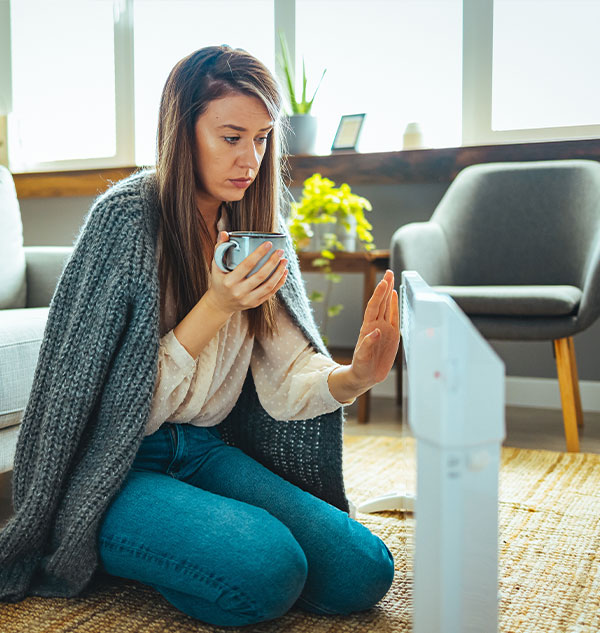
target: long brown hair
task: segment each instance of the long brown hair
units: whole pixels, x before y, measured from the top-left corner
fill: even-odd
[[[257,176],[241,200],[227,203],[231,230],[278,231],[277,220],[280,197],[283,190],[280,165],[281,153],[281,131],[280,122],[281,96],[275,79],[263,64],[244,50],[223,46],[211,46],[196,51],[178,62],[169,74],[161,95],[157,139],[157,178],[161,212],[159,224],[162,240],[162,247],[159,265],[159,279],[161,287],[161,314],[164,314],[167,280],[171,285],[178,324],[207,291],[213,251],[207,252],[204,246],[212,241],[206,224],[196,205],[195,190],[199,181],[196,171],[197,157],[194,128],[198,117],[203,114],[210,102],[235,92],[260,98],[274,123]],[[253,334],[268,334],[276,330],[275,315],[276,299],[272,299],[248,311],[249,331]]]

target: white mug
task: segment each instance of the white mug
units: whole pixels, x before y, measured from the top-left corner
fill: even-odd
[[[272,246],[269,252],[265,254],[253,269],[247,276],[248,277],[257,272],[266,262],[275,250],[284,249],[286,238],[285,234],[281,233],[258,232],[246,231],[229,232],[229,241],[222,243],[216,248],[214,258],[217,265],[223,272],[230,272],[243,260],[265,242],[270,241]]]

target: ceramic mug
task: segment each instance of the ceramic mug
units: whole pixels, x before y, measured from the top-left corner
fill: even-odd
[[[223,272],[230,272],[243,260],[265,242],[270,241],[272,246],[269,252],[265,254],[254,268],[247,276],[248,277],[257,272],[266,262],[276,249],[284,249],[286,238],[285,234],[281,233],[255,232],[249,231],[229,232],[229,241],[222,243],[216,248],[214,258],[217,265]]]

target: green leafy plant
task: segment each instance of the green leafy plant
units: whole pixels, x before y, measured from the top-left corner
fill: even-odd
[[[324,69],[318,84],[310,100],[307,100],[306,94],[307,84],[304,56],[302,62],[302,91],[300,99],[297,98],[295,75],[295,64],[291,59],[287,42],[284,34],[280,29],[279,34],[281,49],[281,54],[279,61],[284,72],[286,81],[287,94],[292,114],[309,114],[311,109],[317,92],[327,69]]]
[[[345,183],[336,188],[335,182],[316,173],[304,181],[302,195],[299,202],[292,203],[290,216],[288,222],[290,232],[297,250],[306,250],[314,236],[314,227],[321,224],[334,224],[348,231],[356,230],[356,235],[363,249],[368,251],[375,248],[371,232],[372,226],[366,219],[364,212],[372,210],[372,205],[366,198],[353,194],[349,185]],[[324,292],[313,291],[308,298],[313,302],[324,303],[324,322],[322,326],[322,338],[327,345],[328,340],[326,335],[329,319],[339,314],[343,308],[342,304],[330,305],[332,284],[341,282],[341,277],[332,271],[331,264],[335,257],[335,252],[345,250],[337,232],[330,231],[323,235],[324,247],[320,251],[320,256],[314,259],[313,266],[319,268],[324,274],[327,284]]]

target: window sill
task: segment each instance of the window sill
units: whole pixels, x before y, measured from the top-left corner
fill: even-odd
[[[463,168],[473,164],[493,162],[546,160],[580,158],[600,161],[600,139],[593,139],[430,149],[374,153],[339,153],[327,155],[301,155],[289,157],[289,163],[291,180],[290,186],[299,187],[305,179],[317,172],[339,183],[346,182],[352,185],[362,184],[450,183]],[[113,183],[137,171],[139,167],[118,168],[57,172],[15,173],[14,177],[18,198],[32,198],[84,196],[97,196]]]

